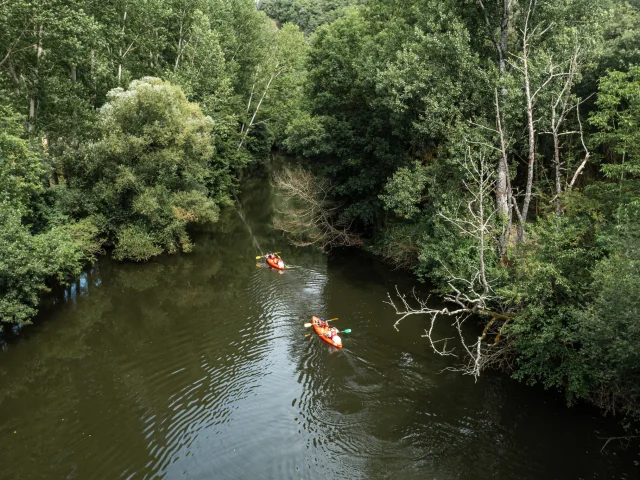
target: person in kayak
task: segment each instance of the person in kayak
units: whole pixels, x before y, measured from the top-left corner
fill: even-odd
[[[284,268],[284,263],[277,253],[272,253],[270,250],[264,258],[275,261],[279,268]]]
[[[329,338],[331,338],[331,339],[337,335],[338,331],[335,327],[331,327],[324,335]]]
[[[341,339],[338,335],[338,331],[336,327],[331,327],[328,332],[324,334],[333,341],[334,345],[338,346],[342,344]]]

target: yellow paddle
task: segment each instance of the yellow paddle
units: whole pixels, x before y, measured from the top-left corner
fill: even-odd
[[[304,326],[305,328],[309,328],[314,324],[312,323],[305,323]],[[339,320],[338,319],[338,317],[334,318],[331,319],[325,321],[328,321],[326,322],[333,321]]]
[[[257,259],[255,260],[263,258],[267,255],[260,255],[262,256],[258,256],[254,257]],[[276,252],[273,254],[278,254],[282,252]]]

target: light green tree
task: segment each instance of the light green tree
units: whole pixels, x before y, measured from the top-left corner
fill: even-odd
[[[211,137],[213,121],[203,115],[198,105],[188,102],[180,88],[156,78],[144,78],[131,83],[127,90],[116,89],[109,93],[110,101],[101,108],[99,116],[99,137],[83,146],[80,160],[68,166],[74,180],[63,200],[68,212],[76,217],[93,216],[101,230],[106,233],[108,242],[115,247],[113,254],[116,259],[145,260],[164,251],[175,252],[181,249],[187,251],[192,247],[186,228],[187,224],[217,221],[219,206],[229,202],[228,194],[232,184],[229,166],[217,157]]]

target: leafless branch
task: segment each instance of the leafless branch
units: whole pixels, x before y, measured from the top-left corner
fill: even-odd
[[[571,191],[578,177],[582,172],[586,165],[590,157],[590,153],[586,145],[584,140],[583,129],[579,112],[579,102],[576,106],[576,113],[580,129],[580,136],[582,145],[585,152],[585,156],[582,162],[577,169],[570,183],[567,188],[568,191]]]
[[[14,48],[20,40],[24,34],[23,30],[20,34],[14,41],[8,49],[6,54],[4,58],[0,61],[0,66],[3,64],[10,58],[11,54],[15,52]]]
[[[475,342],[469,343],[463,331],[465,322],[475,314],[486,315],[492,315],[495,321],[496,316],[509,320],[508,318],[494,313],[477,309],[477,304],[472,306],[466,306],[464,302],[469,301],[474,302],[471,298],[454,288],[455,296],[450,295],[446,297],[447,302],[457,304],[461,307],[452,309],[445,307],[440,309],[428,307],[429,297],[425,300],[419,299],[414,288],[410,302],[405,295],[401,294],[396,285],[396,294],[393,298],[388,292],[388,301],[384,302],[391,306],[399,317],[394,324],[394,328],[398,331],[400,322],[409,316],[416,315],[427,315],[429,319],[429,325],[423,336],[428,340],[433,351],[440,356],[449,356],[460,359],[463,363],[447,367],[443,370],[460,372],[466,375],[470,375],[477,379],[485,368],[494,367],[509,369],[513,369],[513,351],[510,340],[498,344],[497,340],[493,345],[483,342],[487,328],[482,336],[477,336]],[[457,334],[453,337],[436,338],[435,328],[436,320],[442,315],[453,319],[452,326]],[[462,358],[454,352],[455,348],[449,347],[449,341],[455,341],[460,343],[463,349]],[[495,331],[500,333],[501,329],[496,326]],[[414,308],[411,303],[417,304]]]
[[[639,438],[640,438],[640,435],[635,435],[631,436],[627,436],[613,437],[606,438],[606,441],[600,450],[601,454],[606,448],[609,443],[613,441],[617,441],[624,442],[628,445],[632,439]],[[604,440],[605,438],[601,437],[597,437]]]
[[[356,234],[352,232],[352,225],[339,221],[340,206],[331,201],[330,195],[332,188],[328,181],[314,177],[312,173],[301,168],[285,168],[274,177],[275,187],[280,191],[280,197],[284,203],[284,207],[277,210],[278,214],[274,220],[274,228],[283,231],[289,235],[290,240],[294,245],[301,246],[317,245],[323,250],[329,250],[334,247],[341,246],[358,246],[362,244],[361,238]]]

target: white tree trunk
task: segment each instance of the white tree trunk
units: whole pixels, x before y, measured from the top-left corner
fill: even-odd
[[[253,125],[262,103],[271,85],[272,81],[280,75],[281,71],[277,69],[280,63],[277,63],[275,72],[271,76],[269,79],[261,97],[254,111],[249,123],[246,128],[239,144],[237,150],[241,149],[250,129]]]
[[[35,70],[36,78],[34,83],[37,85],[39,78],[39,65],[41,56],[43,51],[42,45],[43,27],[42,23],[39,27],[37,37],[37,44],[35,45],[36,55],[36,66]],[[36,110],[36,94],[32,87],[32,90],[29,102],[29,108],[28,131],[32,132],[35,126]]]
[[[174,71],[177,71],[179,64],[183,46],[183,40],[184,18],[184,12],[182,12],[182,15],[180,21],[179,36],[177,48],[177,53],[174,67]]]
[[[580,135],[582,144],[585,151],[585,156],[582,162],[577,169],[570,183],[567,188],[568,191],[571,191],[578,177],[582,172],[586,165],[590,157],[590,153],[584,141],[584,138],[582,125],[579,112],[579,102],[576,106],[576,112],[579,124],[580,130]]]
[[[121,85],[122,75],[122,64],[124,57],[123,50],[121,45],[119,51],[119,58],[117,78],[118,78],[118,85]],[[123,40],[124,38],[126,23],[127,13],[126,8],[123,15],[122,26],[122,31],[121,29]]]
[[[520,241],[524,239],[526,221],[531,199],[534,174],[535,154],[535,128],[533,116],[533,104],[530,83],[528,64],[528,45],[527,30],[530,11],[528,12],[523,35],[523,66],[527,114],[528,144],[529,142],[527,180],[524,200],[522,208],[520,225],[518,231]]]
[[[496,195],[497,212],[504,218],[509,217],[509,198],[510,190],[509,185],[508,160],[506,146],[503,131],[501,113],[499,106],[499,99],[497,89],[495,89],[496,122],[500,143],[500,154]]]

